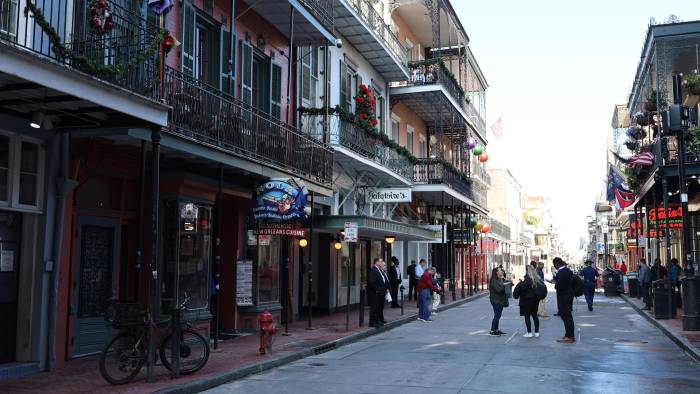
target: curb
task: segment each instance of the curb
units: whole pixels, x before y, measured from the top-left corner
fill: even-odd
[[[380,328],[356,333],[307,349],[300,350],[282,357],[275,359],[263,361],[244,367],[236,369],[214,376],[193,381],[172,387],[164,388],[153,392],[160,394],[183,394],[196,393],[280,366],[311,356],[335,349],[384,332],[411,322],[415,321],[418,313],[412,313],[390,322]],[[485,296],[489,293],[485,291],[478,294],[440,306],[437,311],[444,311],[457,307]]]
[[[670,339],[675,343],[687,354],[698,363],[700,363],[700,351],[687,339],[671,330],[640,308],[625,295],[621,295],[620,297],[625,300],[628,304],[648,321],[667,336]]]

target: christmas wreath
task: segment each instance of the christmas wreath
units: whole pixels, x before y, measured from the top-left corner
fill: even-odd
[[[112,18],[112,10],[107,0],[93,0],[90,4],[90,9],[92,28],[99,35],[101,35],[109,32],[113,29],[114,25]]]

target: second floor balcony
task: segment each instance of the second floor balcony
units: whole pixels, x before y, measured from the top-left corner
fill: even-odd
[[[396,184],[396,181],[410,185],[414,169],[409,158],[388,144],[386,140],[374,135],[351,120],[348,115],[307,113],[302,112],[301,116],[302,130],[316,139],[326,141],[335,148],[335,160],[345,168],[353,169],[360,173],[366,172],[388,184]]]
[[[478,183],[459,170],[440,161],[424,158],[419,160],[414,166],[414,173],[413,180],[415,185],[441,185],[450,188],[456,192],[466,197],[480,207],[486,209],[486,189],[478,185]],[[423,188],[419,186],[417,190],[425,189],[426,192],[431,192],[433,188]],[[440,198],[433,198],[433,202],[438,202]]]
[[[334,0],[245,0],[245,3],[290,40],[290,31],[293,35],[294,45],[324,45],[328,42],[334,44],[335,40],[334,31],[335,27],[334,6]],[[290,16],[294,10],[294,19]]]
[[[215,88],[171,68],[167,68],[165,76],[165,100],[172,107],[169,117],[169,132],[183,138],[255,163],[261,164],[327,187],[332,184],[333,162],[333,149],[327,145],[284,122],[243,103]]]

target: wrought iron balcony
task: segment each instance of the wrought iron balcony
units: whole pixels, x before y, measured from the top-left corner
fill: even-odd
[[[332,183],[333,159],[333,151],[331,147],[301,132],[293,126],[274,118],[243,103],[215,88],[182,73],[168,66],[165,75],[165,100],[172,108],[169,115],[170,126],[169,131],[180,136],[261,164],[271,166],[300,177],[328,186]]]
[[[37,13],[29,12],[25,13],[24,7],[25,1],[0,0],[0,44],[9,45],[50,60],[63,66],[80,71],[135,93],[151,98],[158,98],[160,60],[159,55],[160,42],[163,37],[157,27],[148,24],[144,18],[116,4],[111,4],[111,28],[101,30],[93,27],[89,0],[73,0],[68,7],[64,1],[33,1],[29,4],[36,4]],[[46,32],[48,27],[55,35]]]
[[[441,162],[431,159],[421,158],[414,166],[414,183],[421,184],[444,184],[452,188],[465,195],[471,194],[471,190],[470,181],[468,177],[462,173],[454,169],[447,166]]]
[[[415,86],[437,84],[441,85],[466,113],[465,92],[441,59],[430,59],[428,60],[413,62],[409,62],[409,75],[408,86]]]
[[[511,231],[510,227],[504,224],[497,220],[492,219],[490,220],[491,228],[491,232],[500,237],[509,241],[511,236]]]
[[[334,0],[300,0],[300,3],[308,10],[328,29],[332,31],[334,28],[334,14],[333,12]]]
[[[325,115],[301,113],[302,130],[317,139],[329,141],[332,146],[343,148],[384,167],[406,179],[410,180],[413,176],[413,167],[408,157],[398,152],[383,141],[356,124],[347,120],[336,114],[328,115],[328,124],[326,128]]]

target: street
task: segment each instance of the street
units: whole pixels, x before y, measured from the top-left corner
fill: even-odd
[[[559,317],[541,319],[541,338],[523,338],[524,323],[518,312],[517,300],[511,300],[511,306],[505,310],[499,327],[508,334],[493,338],[487,335],[492,313],[488,296],[438,314],[433,323],[414,322],[355,343],[212,389],[209,393],[395,393],[516,393],[527,389],[550,393],[700,393],[700,367],[659,331],[648,323],[621,299],[609,299],[598,293],[593,312],[588,312],[582,298],[574,309],[578,342],[572,345],[560,344],[554,341],[563,335],[563,326]],[[555,305],[554,293],[550,292],[547,302],[547,313],[554,313]]]

